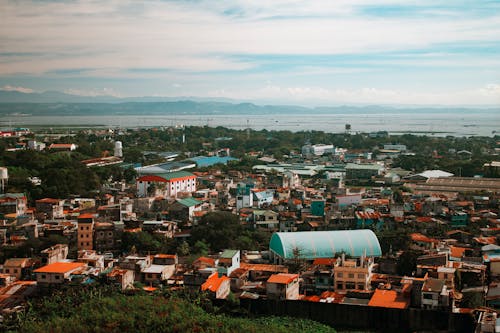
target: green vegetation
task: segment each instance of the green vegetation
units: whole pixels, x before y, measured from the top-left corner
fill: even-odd
[[[77,332],[264,332],[281,332],[285,333],[302,332],[336,332],[333,328],[308,320],[289,318],[268,317],[251,319],[243,318],[233,318],[227,315],[206,312],[200,305],[200,299],[191,302],[174,295],[164,295],[158,294],[148,295],[141,293],[130,295],[125,295],[108,288],[90,288],[81,290],[73,289],[55,292],[53,296],[36,299],[29,304],[25,312],[7,319],[0,328],[10,332],[62,332],[66,333]]]

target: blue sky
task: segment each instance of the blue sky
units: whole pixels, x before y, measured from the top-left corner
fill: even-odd
[[[500,1],[447,1],[339,0],[253,1],[247,0],[139,1],[127,0],[103,1],[14,1],[0,0],[0,89],[30,92],[57,90],[80,95],[221,97],[263,103],[315,105],[362,104],[500,106]]]

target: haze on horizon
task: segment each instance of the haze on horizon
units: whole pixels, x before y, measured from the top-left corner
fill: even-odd
[[[266,103],[311,105],[358,104],[500,106],[500,1],[468,1],[426,0],[407,2],[391,0],[252,1],[246,0],[218,1],[199,0],[187,1],[152,1],[140,2],[129,0],[103,1],[16,1],[0,0],[0,90],[31,92],[54,90],[85,96],[109,95],[122,97],[143,96],[186,96],[226,98]]]

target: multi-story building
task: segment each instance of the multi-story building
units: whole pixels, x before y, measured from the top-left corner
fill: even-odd
[[[93,250],[94,246],[93,247],[94,231],[94,214],[82,214],[78,217],[77,242],[77,246],[78,250]]]
[[[94,246],[95,250],[99,252],[110,251],[114,250],[116,248],[115,239],[115,225],[110,222],[96,222],[94,225]]]
[[[266,292],[269,299],[280,300],[290,299],[295,300],[299,298],[299,274],[294,274],[281,273],[277,274],[273,274],[267,281],[266,286]]]
[[[374,265],[373,258],[368,258],[362,257],[358,259],[344,259],[344,256],[338,259],[334,269],[334,282],[336,291],[359,290],[369,290],[372,277],[372,270]]]
[[[47,198],[42,199],[36,200],[36,209],[37,213],[41,213],[45,214],[45,218],[50,219],[64,218],[64,209],[63,211],[64,200],[59,199]]]
[[[27,199],[24,193],[8,193],[4,194],[0,194],[0,214],[9,214],[14,213],[18,216],[26,213],[27,203]]]

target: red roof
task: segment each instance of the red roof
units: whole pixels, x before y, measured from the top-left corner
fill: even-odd
[[[418,233],[413,233],[409,235],[413,241],[427,243],[438,243],[439,241],[435,239],[430,238],[422,234]]]
[[[410,301],[409,299],[405,298],[401,295],[398,295],[397,291],[392,290],[388,290],[376,289],[373,295],[368,304],[368,306],[377,307],[404,309],[408,308]]]
[[[219,279],[218,274],[219,273],[214,272],[206,281],[206,282],[202,284],[201,289],[202,291],[209,290],[213,292],[217,292],[223,282],[226,281],[231,280],[226,276],[221,276]]]
[[[78,268],[83,267],[87,264],[84,263],[76,262],[58,262],[51,264],[47,265],[35,270],[34,272],[37,273],[65,273],[70,272]]]
[[[493,237],[477,237],[473,238],[475,241],[481,244],[487,245],[490,244],[496,244],[496,237],[495,237],[491,236]]]
[[[334,258],[318,258],[314,260],[313,265],[319,265],[330,266],[334,266],[336,262],[336,259]]]
[[[137,178],[137,181],[154,182],[167,182],[169,181],[164,178],[156,175],[148,175]]]
[[[273,274],[267,281],[267,283],[286,284],[288,284],[295,280],[299,278],[299,275],[297,274],[289,274],[281,273],[279,274]]]
[[[48,198],[45,198],[41,199],[35,201],[38,203],[48,203],[57,204],[62,200],[58,199]]]
[[[93,219],[95,216],[95,214],[89,213],[83,213],[85,214],[80,214],[78,217],[78,219]]]
[[[200,257],[194,261],[194,264],[199,263],[207,264],[208,265],[215,266],[215,259],[207,257],[202,257],[204,256]]]
[[[465,250],[469,249],[468,248],[452,246],[450,246],[450,254],[452,257],[459,258],[463,257]]]

